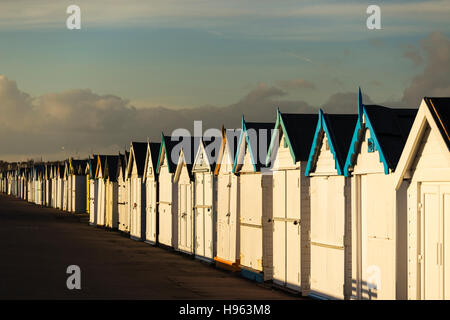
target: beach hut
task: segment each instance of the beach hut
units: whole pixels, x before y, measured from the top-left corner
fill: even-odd
[[[127,175],[130,182],[130,219],[130,237],[135,240],[145,240],[146,215],[146,194],[145,185],[143,182],[143,176],[145,165],[145,161],[147,150],[147,143],[139,142],[131,142],[130,147],[130,153],[129,160],[127,164]]]
[[[194,216],[194,182],[192,174],[192,165],[194,160],[196,145],[198,149],[200,138],[183,137],[180,142],[181,146],[179,153],[178,161],[174,177],[174,183],[178,184],[177,191],[178,189],[177,202],[178,203],[177,218],[178,232],[177,237],[178,241],[177,245],[177,249],[188,254],[194,254],[198,245],[194,230],[196,222]]]
[[[65,160],[63,163],[64,167],[63,168],[63,173],[62,177],[63,181],[62,198],[62,210],[65,211],[69,211],[69,199],[71,192],[71,185],[69,182],[69,160]]]
[[[393,172],[394,172],[414,119],[418,109],[398,109],[375,105],[363,105],[361,92],[359,92],[358,105],[358,118],[344,167],[344,176],[351,176],[351,219],[352,227],[352,276],[353,282],[352,299],[404,299],[406,295],[406,274],[403,250],[396,250],[400,240],[405,238],[404,230],[406,213],[396,211],[396,193],[394,187]]]
[[[35,186],[33,182],[34,181],[33,170],[33,166],[29,166],[26,170],[27,190],[27,199],[25,199],[29,202],[33,202],[34,200],[35,193],[34,192],[34,188]],[[18,197],[18,191],[17,189],[18,185],[17,181],[18,175],[16,174],[15,173],[14,196]]]
[[[197,141],[194,140],[193,154],[195,158],[192,165],[192,175],[194,179],[193,208],[195,213],[194,218],[194,229],[195,257],[212,263],[216,257],[217,247],[217,180],[214,174],[221,143],[220,137],[208,137],[198,138],[199,144],[196,148]],[[179,209],[183,203],[179,201]],[[179,195],[183,191],[179,189]]]
[[[307,295],[310,287],[310,241],[309,237],[310,229],[310,214],[309,179],[304,174],[309,153],[313,139],[318,118],[318,114],[297,114],[283,113],[277,110],[277,117],[265,165],[271,166],[273,189],[272,217],[273,275],[273,284],[297,291],[301,290],[303,295]]]
[[[230,266],[234,268],[238,268],[240,255],[239,244],[240,246],[239,227],[239,177],[233,173],[233,165],[237,147],[241,131],[240,129],[226,129],[222,126],[222,142],[214,172],[217,180],[217,236],[216,255],[215,259],[218,266]]]
[[[51,164],[48,162],[44,164],[44,193],[43,204],[48,207],[51,205],[51,180],[50,175],[51,169]]]
[[[146,218],[145,241],[156,245],[158,238],[158,220],[157,213],[158,191],[158,176],[156,172],[157,163],[161,144],[159,143],[149,142],[147,145],[147,150],[143,176],[146,192]]]
[[[97,159],[97,166],[95,175],[95,179],[97,180],[98,185],[98,189],[97,196],[95,200],[96,206],[96,226],[105,226],[106,194],[106,182],[107,178],[105,172],[105,167],[107,155],[98,155]]]
[[[265,166],[265,162],[272,132],[275,123],[246,122],[242,116],[242,130],[233,167],[233,172],[240,175],[240,264],[242,276],[260,282],[272,279],[272,244],[272,174],[262,174],[270,172]]]
[[[320,109],[314,137],[307,163],[305,175],[310,177],[310,205],[311,277],[311,294],[326,298],[337,299],[350,299],[352,282],[351,274],[351,217],[350,178],[343,175],[344,164],[350,144],[357,119],[357,114],[326,114]]]
[[[59,162],[57,165],[56,171],[57,179],[56,202],[56,208],[58,209],[62,209],[63,207],[63,199],[65,186],[64,173],[65,165],[64,167],[64,162]]]
[[[117,180],[118,182],[118,228],[121,232],[129,233],[129,186],[129,182],[127,172],[126,173],[129,154],[126,150],[124,155],[119,154],[117,174],[118,174]]]
[[[85,169],[87,164],[87,160],[75,160],[71,158],[69,161],[69,176],[68,183],[70,184],[68,196],[68,208],[70,212],[79,213],[86,212],[86,180]]]
[[[86,167],[85,173],[88,177],[89,181],[89,225],[96,225],[97,221],[97,205],[96,201],[98,198],[98,181],[95,176],[96,176],[96,172],[98,159],[98,155],[93,154],[92,157],[89,157]]]
[[[105,170],[106,181],[105,188],[105,200],[106,204],[105,211],[105,227],[112,229],[118,229],[118,193],[117,170],[119,156],[115,155],[106,157]]]
[[[34,203],[40,205],[42,205],[43,191],[43,168],[41,164],[37,164],[39,165],[34,165],[34,193],[35,191],[34,199]]]
[[[450,98],[433,98],[425,97],[421,102],[420,106],[394,174],[394,180],[398,198],[397,211],[406,210],[406,218],[407,234],[405,247],[407,266],[407,299],[450,299],[450,169]]]
[[[161,142],[156,173],[158,174],[159,199],[158,204],[159,223],[158,224],[158,243],[164,246],[176,248],[178,244],[178,185],[174,180],[174,175],[178,161],[180,146],[178,146],[179,141],[175,137],[165,136],[162,134]]]

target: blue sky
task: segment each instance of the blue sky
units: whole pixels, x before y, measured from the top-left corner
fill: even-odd
[[[378,1],[382,15],[382,30],[368,31],[365,25],[367,3],[358,1],[128,1],[78,1],[82,14],[82,30],[70,31],[65,28],[66,6],[72,2],[59,0],[57,6],[51,1],[13,1],[0,4],[14,14],[0,24],[0,69],[3,74],[18,81],[20,88],[34,95],[76,88],[89,88],[101,94],[115,94],[130,100],[140,107],[146,106],[193,107],[212,104],[222,106],[235,102],[259,82],[271,84],[281,80],[304,79],[315,84],[315,90],[290,90],[288,98],[303,98],[314,104],[322,105],[332,92],[354,90],[359,84],[368,91],[373,99],[381,101],[401,97],[401,92],[420,69],[403,56],[406,46],[417,46],[419,39],[436,30],[449,33],[450,24],[444,17],[450,16],[449,1]],[[36,3],[42,3],[35,14]]]
[[[134,139],[158,139],[162,130],[191,126],[194,119],[205,119],[210,126],[237,126],[243,113],[251,120],[273,121],[275,107],[292,112],[316,112],[319,107],[338,112],[354,112],[357,86],[361,86],[368,102],[416,107],[421,95],[450,95],[450,22],[450,0],[376,1],[381,9],[381,30],[368,30],[366,26],[366,9],[371,2],[362,1],[284,0],[76,0],[1,0],[0,5],[0,109],[3,117],[0,121],[0,133],[15,134],[17,141],[0,139],[4,159],[19,159],[42,154],[55,158],[89,150],[117,151]],[[66,25],[66,7],[75,3],[81,7],[81,30],[67,30]],[[80,123],[79,128],[73,125],[74,119]],[[32,131],[35,140],[28,141]],[[21,120],[20,130],[15,124]]]

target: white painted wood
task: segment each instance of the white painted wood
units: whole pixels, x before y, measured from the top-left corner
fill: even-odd
[[[97,217],[97,220],[96,225],[100,226],[104,226],[105,224],[105,215],[106,195],[106,185],[105,179],[104,179],[100,177],[100,178],[97,179],[98,183],[98,196],[96,200],[97,209],[96,213]]]
[[[97,202],[99,198],[98,195],[98,179],[91,178],[89,181],[90,185],[89,190],[90,194],[89,201],[90,208],[89,209],[89,213],[90,217],[89,222],[92,224],[96,225],[97,223],[97,205],[96,200]]]

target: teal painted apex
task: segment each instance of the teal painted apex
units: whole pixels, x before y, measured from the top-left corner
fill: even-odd
[[[278,129],[280,126],[283,131],[283,134],[285,138],[285,147],[286,145],[286,141],[287,139],[287,144],[289,147],[292,159],[294,164],[298,161],[297,160],[294,152],[292,146],[289,136],[288,136],[286,128],[284,123],[282,119],[281,112],[278,107],[277,112],[277,117],[274,129],[272,135],[271,140],[265,162],[266,166],[269,166],[271,159],[275,142],[277,138],[279,132]]]
[[[329,147],[335,161],[335,168],[339,175],[343,175],[342,164],[339,163],[339,160],[336,154],[336,150],[334,144],[335,144],[334,137],[329,130],[324,114],[322,109],[319,109],[318,121],[310,152],[308,159],[307,166],[305,172],[305,176],[309,176],[310,172],[315,160],[314,157],[318,151],[320,141],[319,140],[319,136],[321,131],[327,134],[328,140]]]
[[[349,168],[353,165],[352,158],[357,153],[356,146],[359,141],[359,131],[367,127],[369,129],[371,137],[374,141],[374,150],[378,151],[380,159],[384,166],[384,172],[386,175],[389,174],[389,167],[380,144],[371,123],[364,106],[362,102],[362,97],[361,90],[359,87],[358,102],[358,120],[354,132],[344,167],[344,176],[350,176]],[[364,126],[363,119],[363,115],[366,122]]]

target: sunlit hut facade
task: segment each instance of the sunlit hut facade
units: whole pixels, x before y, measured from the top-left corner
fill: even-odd
[[[178,244],[178,185],[174,180],[175,171],[178,163],[179,149],[173,150],[179,143],[177,139],[170,136],[166,136],[162,134],[160,150],[158,158],[158,163],[156,171],[158,175],[159,195],[158,216],[159,214],[158,233],[158,243],[164,246],[176,248]]]
[[[87,164],[87,160],[75,160],[71,157],[69,160],[69,173],[68,182],[69,186],[68,203],[68,211],[76,213],[81,213],[86,212],[86,204],[87,200],[86,187],[86,180],[85,169]]]
[[[222,126],[222,141],[220,150],[218,155],[217,162],[214,172],[217,181],[217,250],[215,259],[218,266],[231,267],[235,269],[238,268],[240,259],[240,236],[239,217],[239,177],[233,173],[233,166],[240,135],[241,129],[226,129]]]
[[[349,299],[351,295],[352,280],[351,275],[351,201],[350,178],[343,175],[343,168],[357,119],[357,114],[348,115],[344,114],[326,114],[320,109],[314,137],[306,168],[305,175],[310,177],[311,243],[311,293],[327,298],[338,299]]]
[[[118,214],[119,212],[118,221],[118,229],[125,233],[129,233],[129,181],[127,173],[127,163],[129,155],[129,151],[125,151],[124,155],[119,154],[117,174],[118,186]]]
[[[175,171],[174,178],[174,183],[176,183],[178,192],[177,197],[177,227],[178,225],[177,236],[178,241],[177,245],[177,249],[188,254],[194,254],[197,246],[194,230],[195,219],[194,208],[194,178],[192,174],[192,167],[195,151],[193,151],[199,144],[200,138],[182,137],[180,141],[180,145],[178,161]]]
[[[56,169],[57,188],[56,189],[56,208],[61,209],[63,208],[64,185],[64,168],[65,170],[64,162],[58,162]]]
[[[265,162],[272,131],[275,123],[246,122],[242,117],[242,130],[232,171],[240,176],[240,260],[241,274],[245,277],[260,282],[272,279],[273,262],[272,257],[273,250],[272,225],[272,174],[263,174],[263,170],[269,171],[265,166]]]
[[[147,145],[144,174],[143,175],[146,193],[146,220],[145,241],[156,245],[158,238],[158,190],[158,176],[156,172],[157,164],[161,143],[149,142]]]
[[[98,155],[93,154],[93,155],[89,157],[88,162],[86,166],[85,174],[87,175],[89,183],[89,191],[88,196],[89,204],[88,202],[89,212],[89,223],[92,225],[96,225],[97,219],[97,211],[96,200],[98,196],[98,182],[95,176],[96,172],[98,159]]]
[[[106,180],[107,178],[105,174],[105,169],[106,159],[107,155],[98,155],[97,159],[97,166],[96,170],[95,179],[97,180],[98,186],[97,196],[95,200],[96,208],[96,226],[105,226],[106,194]]]
[[[145,186],[143,182],[143,176],[145,165],[145,160],[147,148],[147,142],[131,142],[130,149],[130,153],[127,170],[128,178],[130,182],[130,190],[129,188],[130,196],[130,238],[137,240],[144,240],[145,236],[146,216],[146,193]]]
[[[105,227],[112,229],[118,229],[118,191],[117,172],[117,168],[119,156],[117,155],[109,155],[106,157],[105,168],[105,175],[106,179],[105,184]]]
[[[406,295],[406,252],[404,248],[406,241],[406,211],[404,207],[397,211],[393,175],[416,113],[418,109],[396,109],[373,105],[363,105],[360,92],[358,106],[358,118],[344,168],[344,176],[351,176],[352,220],[352,278],[354,282],[352,290],[352,298],[359,299],[404,299]]]
[[[203,137],[199,139],[198,147],[194,146],[195,156],[192,168],[192,174],[194,178],[194,206],[195,218],[194,222],[195,256],[208,262],[213,262],[216,255],[217,249],[217,180],[214,174],[217,158],[222,140],[220,136],[212,136],[208,137]]]
[[[396,169],[394,182],[397,192],[398,207],[407,207],[407,299],[450,299],[450,198],[450,98],[431,98],[425,97],[422,101]]]
[[[310,244],[309,240],[310,220],[309,179],[305,175],[306,164],[313,139],[318,116],[317,114],[297,114],[283,113],[277,110],[277,118],[266,162],[271,168],[273,176],[273,217],[271,221],[273,228],[273,280],[275,284],[297,291],[301,290],[303,295],[307,295],[310,287]]]

